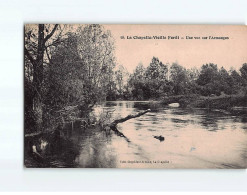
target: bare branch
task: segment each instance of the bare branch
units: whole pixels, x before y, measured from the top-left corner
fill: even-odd
[[[55,24],[54,28],[53,29],[50,34],[49,34],[45,37],[44,42],[46,42],[50,37],[51,39],[51,37],[55,32],[58,26],[58,24]]]
[[[54,41],[50,44],[45,47],[47,48],[52,46],[56,46],[61,43],[65,41],[64,40],[59,38],[58,39]]]
[[[35,61],[31,55],[30,54],[26,47],[24,45],[24,52],[27,57],[32,64],[35,65]]]
[[[48,53],[47,46],[45,49],[47,57],[49,61],[49,63],[51,63],[51,59]]]

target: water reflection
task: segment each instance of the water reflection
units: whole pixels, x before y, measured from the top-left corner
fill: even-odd
[[[129,142],[113,133],[107,134],[96,129],[88,129],[79,135],[75,132],[74,137],[75,141],[81,145],[81,151],[79,156],[77,157],[76,162],[79,167],[107,167],[130,168],[247,168],[247,131],[246,114],[234,115],[219,110],[211,111],[203,109],[162,108],[162,106],[147,102],[115,101],[117,102],[107,102],[103,105],[98,107],[104,110],[113,109],[116,111],[112,114],[112,120],[142,111],[149,108],[154,108],[155,112],[148,113],[138,118],[132,119],[118,125],[118,129],[131,141]],[[161,142],[153,137],[163,136],[165,140]]]

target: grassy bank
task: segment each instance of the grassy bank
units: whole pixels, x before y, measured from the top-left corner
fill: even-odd
[[[224,109],[228,110],[233,108],[234,107],[246,107],[247,105],[247,96],[243,95],[221,95],[223,96],[209,97],[201,97],[190,103],[189,106],[194,107],[202,108],[217,109]]]
[[[217,109],[224,109],[228,110],[234,107],[247,107],[247,96],[245,95],[224,95],[226,94],[219,96],[214,96],[210,97],[195,95],[184,95],[174,96],[164,97],[161,101],[162,105],[167,105],[171,103],[179,103],[181,108],[182,107],[200,108]]]

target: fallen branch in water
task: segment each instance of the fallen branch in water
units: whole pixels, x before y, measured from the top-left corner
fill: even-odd
[[[110,124],[110,128],[111,126],[115,126],[119,123],[122,123],[133,118],[136,118],[141,116],[145,114],[146,114],[146,113],[151,111],[151,109],[148,109],[135,115],[128,115],[127,117],[115,120]]]
[[[151,109],[148,109],[135,115],[128,115],[127,117],[115,120],[110,124],[106,126],[109,126],[111,130],[113,130],[117,135],[125,138],[126,140],[126,141],[130,142],[128,138],[122,133],[119,130],[118,132],[117,125],[118,123],[122,123],[128,120],[139,117],[151,111]]]

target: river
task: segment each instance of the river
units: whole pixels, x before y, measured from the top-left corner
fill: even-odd
[[[102,105],[96,107],[95,113],[100,113],[112,110],[111,120],[123,117],[151,108],[153,110],[140,117],[132,119],[118,125],[118,130],[128,138],[129,142],[124,138],[116,135],[113,131],[109,132],[101,131],[93,129],[87,129],[79,135],[78,132],[71,137],[80,145],[80,153],[75,160],[77,167],[114,168],[247,168],[247,117],[246,112],[241,114],[231,114],[225,111],[220,110],[194,109],[184,109],[177,107],[164,107],[154,102],[115,101],[113,102],[106,102]],[[163,136],[164,140],[155,139],[154,136]],[[237,108],[243,110],[247,108]]]

